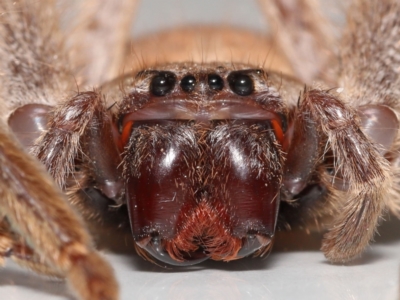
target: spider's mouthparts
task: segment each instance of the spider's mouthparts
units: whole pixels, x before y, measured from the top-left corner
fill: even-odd
[[[190,266],[204,261],[208,259],[229,261],[252,255],[262,255],[269,250],[273,236],[274,227],[266,227],[259,224],[258,230],[251,229],[242,234],[233,234],[229,227],[230,217],[221,213],[221,209],[215,209],[209,202],[204,199],[192,212],[186,215],[186,218],[179,230],[173,238],[168,238],[163,234],[162,230],[150,229],[151,233],[136,239],[137,251],[145,258],[151,260],[153,258],[164,263],[177,266]],[[248,224],[247,228],[250,226],[257,227],[256,224]]]
[[[191,265],[208,259],[228,261],[255,254],[262,255],[269,246],[274,235],[279,207],[283,157],[282,147],[284,122],[276,111],[265,110],[263,114],[270,119],[223,119],[209,120],[207,126],[188,120],[178,119],[156,120],[124,120],[128,126],[123,132],[125,146],[124,157],[125,182],[127,202],[133,235],[136,241],[138,253],[147,258],[153,257],[165,263],[176,265]],[[226,101],[232,113],[235,102]],[[252,114],[255,110],[251,108],[248,112]]]
[[[250,231],[247,235],[241,239],[241,243],[234,243],[238,241],[235,237],[229,237],[234,247],[226,247],[228,243],[224,242],[217,245],[212,245],[212,239],[215,239],[216,237],[209,238],[211,245],[195,245],[200,242],[206,243],[207,238],[202,239],[194,237],[190,239],[194,244],[185,246],[191,246],[198,247],[195,251],[186,252],[180,249],[186,245],[179,244],[183,238],[179,236],[171,241],[161,239],[158,233],[154,233],[147,237],[142,238],[136,241],[139,254],[150,260],[155,259],[166,264],[176,266],[191,266],[202,262],[210,258],[218,260],[230,261],[255,254],[261,256],[270,249],[272,238],[268,235]]]
[[[187,255],[182,255],[182,259],[178,260],[172,257],[169,252],[165,250],[162,242],[158,235],[154,237],[149,237],[143,238],[135,243],[142,249],[148,253],[143,253],[139,248],[139,253],[147,259],[147,254],[159,261],[163,262],[169,265],[180,266],[189,266],[197,264],[209,259],[209,256],[200,247],[196,252],[187,253]]]
[[[272,241],[272,237],[268,235],[249,232],[246,237],[242,239],[243,243],[242,247],[238,253],[238,258],[245,257],[254,254],[259,251],[260,251],[261,255],[264,253],[264,249],[268,250],[269,246],[270,245]]]

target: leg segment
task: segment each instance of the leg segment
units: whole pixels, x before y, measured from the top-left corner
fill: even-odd
[[[43,270],[50,269],[52,274],[59,274],[66,277],[81,299],[118,299],[118,288],[111,268],[99,255],[93,248],[92,242],[81,219],[77,216],[59,190],[54,187],[54,183],[46,173],[43,167],[24,152],[5,130],[1,128],[0,135],[0,162],[2,167],[0,171],[0,211],[10,225],[11,230],[21,237],[24,244],[34,252],[32,260],[34,269],[39,270],[39,266],[44,265]],[[2,242],[3,247],[9,248],[11,236],[3,233]],[[13,248],[17,248],[14,242]],[[30,262],[29,258],[24,260]]]
[[[63,99],[67,93],[75,88],[74,78],[71,74],[67,57],[62,47],[63,40],[58,29],[57,14],[52,0],[35,1],[23,0],[0,0],[0,64],[1,74],[0,95],[1,105],[0,117],[5,117],[16,108],[22,105],[32,103],[39,103],[49,105],[54,105]]]
[[[349,10],[348,21],[342,42],[341,57],[341,66],[339,83],[352,105],[381,104],[387,105],[393,108],[398,112],[400,111],[400,41],[400,2],[396,0],[384,0],[380,1],[360,0],[354,0]]]
[[[71,21],[66,24],[71,24],[66,30],[73,33],[68,38],[68,45],[71,49],[71,59],[77,69],[82,71],[78,75],[78,85],[98,86],[105,82],[115,78],[127,71],[123,69],[126,59],[128,47],[127,42],[130,36],[133,17],[136,8],[139,1],[135,0],[109,1],[111,0],[86,0],[78,2],[80,4],[76,9],[80,14],[75,18],[77,22]],[[64,1],[66,6],[71,6],[71,1]]]
[[[348,187],[346,193],[347,199],[339,215],[335,218],[331,229],[325,236],[322,249],[329,260],[336,262],[343,262],[351,259],[358,255],[366,246],[372,238],[384,206],[384,198],[389,189],[391,176],[389,165],[385,158],[380,154],[375,144],[364,135],[359,126],[359,119],[357,113],[345,105],[332,94],[321,90],[310,90],[305,92],[301,106],[308,114],[310,119],[314,121],[316,127],[320,129],[322,136],[326,136],[327,147],[331,149],[335,158],[334,167],[336,174],[341,174]]]
[[[327,21],[320,12],[317,1],[311,0],[294,0],[290,1],[274,0],[258,0],[271,26],[273,36],[279,46],[291,64],[295,75],[305,83],[310,84],[316,79],[323,79],[329,83],[335,77],[325,71],[327,66],[333,58],[334,44],[332,29]]]
[[[100,93],[94,92],[80,93],[58,108],[49,121],[49,129],[40,140],[34,153],[45,166],[49,172],[61,188],[65,188],[67,177],[75,172],[75,161],[79,155],[87,164],[87,171],[94,179],[96,183],[96,187],[102,191],[105,195],[112,199],[116,199],[121,188],[120,183],[120,173],[117,168],[120,161],[120,155],[115,142],[114,135],[111,123],[111,116],[105,107]]]
[[[0,265],[4,264],[6,258],[11,258],[19,264],[41,274],[59,277],[63,277],[63,274],[52,268],[43,261],[25,242],[23,238],[14,232],[12,232],[8,223],[5,218],[0,223]]]
[[[4,265],[5,258],[9,257],[11,254],[12,250],[14,247],[14,240],[13,235],[9,232],[9,228],[8,227],[4,221],[1,221],[0,224],[0,265]]]

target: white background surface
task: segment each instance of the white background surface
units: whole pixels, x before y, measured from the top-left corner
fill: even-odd
[[[121,286],[122,299],[227,299],[231,300],[238,299],[364,299],[399,299],[400,223],[394,219],[380,227],[381,236],[376,237],[377,242],[370,247],[362,257],[346,266],[329,264],[319,250],[321,238],[317,235],[307,235],[303,233],[279,235],[273,252],[266,260],[254,259],[245,259],[229,263],[207,262],[192,268],[178,269],[162,269],[142,260],[130,250],[111,252],[105,255],[114,267]],[[148,0],[141,6],[134,31],[135,36],[148,32],[189,22],[200,23],[233,23],[260,31],[265,31],[265,22],[252,1],[212,0],[202,1]],[[22,269],[8,260],[6,268],[0,270],[0,299],[28,300],[73,299],[65,283],[41,277]],[[331,5],[333,1],[323,1],[327,5]]]
[[[121,288],[121,299],[164,299],[172,300],[189,299],[193,300],[200,299],[286,299],[311,300],[315,299],[376,300],[390,300],[399,299],[400,223],[397,219],[383,224],[379,230],[381,235],[376,237],[376,241],[360,258],[348,265],[333,265],[327,262],[322,253],[318,250],[320,241],[318,235],[308,235],[301,233],[279,236],[273,253],[265,260],[249,258],[228,263],[216,262],[208,262],[189,268],[162,269],[143,260],[134,253],[110,253],[106,255],[116,272]],[[6,268],[0,270],[0,299],[25,300],[74,299],[63,282],[59,282],[38,276],[9,262]]]

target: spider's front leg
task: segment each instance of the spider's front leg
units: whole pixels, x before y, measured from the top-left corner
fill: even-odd
[[[35,252],[27,243],[27,241],[20,235],[15,232],[11,227],[9,222],[5,216],[0,222],[0,266],[4,266],[6,258],[10,258],[19,264],[41,274],[53,276],[58,277],[63,277],[66,275],[63,272],[53,267],[49,264],[44,261],[40,254],[39,255],[40,250]]]
[[[338,97],[331,92],[315,89],[305,91],[296,117],[309,120],[318,131],[319,141],[325,143],[318,152],[322,159],[328,150],[332,151],[334,159],[333,171],[338,180],[344,180],[341,184],[336,183],[334,178],[332,187],[327,187],[333,195],[328,195],[328,201],[334,201],[336,193],[342,190],[346,198],[338,214],[334,219],[332,227],[324,239],[322,249],[329,260],[333,262],[345,262],[355,257],[362,251],[372,238],[384,206],[384,198],[391,183],[391,177],[389,164],[382,154],[389,150],[394,142],[399,125],[396,114],[385,105],[366,105],[354,110],[343,103]],[[291,147],[288,156],[289,161],[294,155],[295,147]],[[310,157],[309,162],[318,165],[318,157]],[[302,128],[305,132],[309,131],[306,126]],[[364,132],[359,127],[367,127]],[[288,187],[294,187],[293,181]],[[324,167],[324,161],[320,162]],[[373,123],[374,119],[379,121]]]
[[[71,208],[60,190],[55,187],[53,181],[40,164],[22,150],[19,145],[5,128],[3,125],[0,129],[0,160],[2,168],[0,170],[0,211],[2,222],[4,217],[9,225],[9,230],[3,226],[2,238],[3,246],[10,248],[2,255],[14,258],[20,263],[29,267],[38,272],[66,277],[69,282],[81,299],[118,299],[118,290],[111,267],[104,261],[96,251],[82,221]],[[15,236],[21,238],[23,243],[19,243]],[[33,253],[29,255],[30,248]]]

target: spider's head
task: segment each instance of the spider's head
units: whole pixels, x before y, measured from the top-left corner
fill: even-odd
[[[124,154],[123,165],[127,199],[132,229],[138,252],[148,259],[154,258],[171,265],[191,265],[207,259],[228,261],[254,254],[264,255],[270,248],[274,235],[280,199],[279,191],[281,186],[284,155],[282,150],[283,134],[285,130],[284,110],[278,92],[269,86],[266,74],[262,70],[244,68],[232,70],[224,66],[187,64],[176,69],[172,67],[141,72],[137,75],[121,107],[121,130],[120,147]]]

